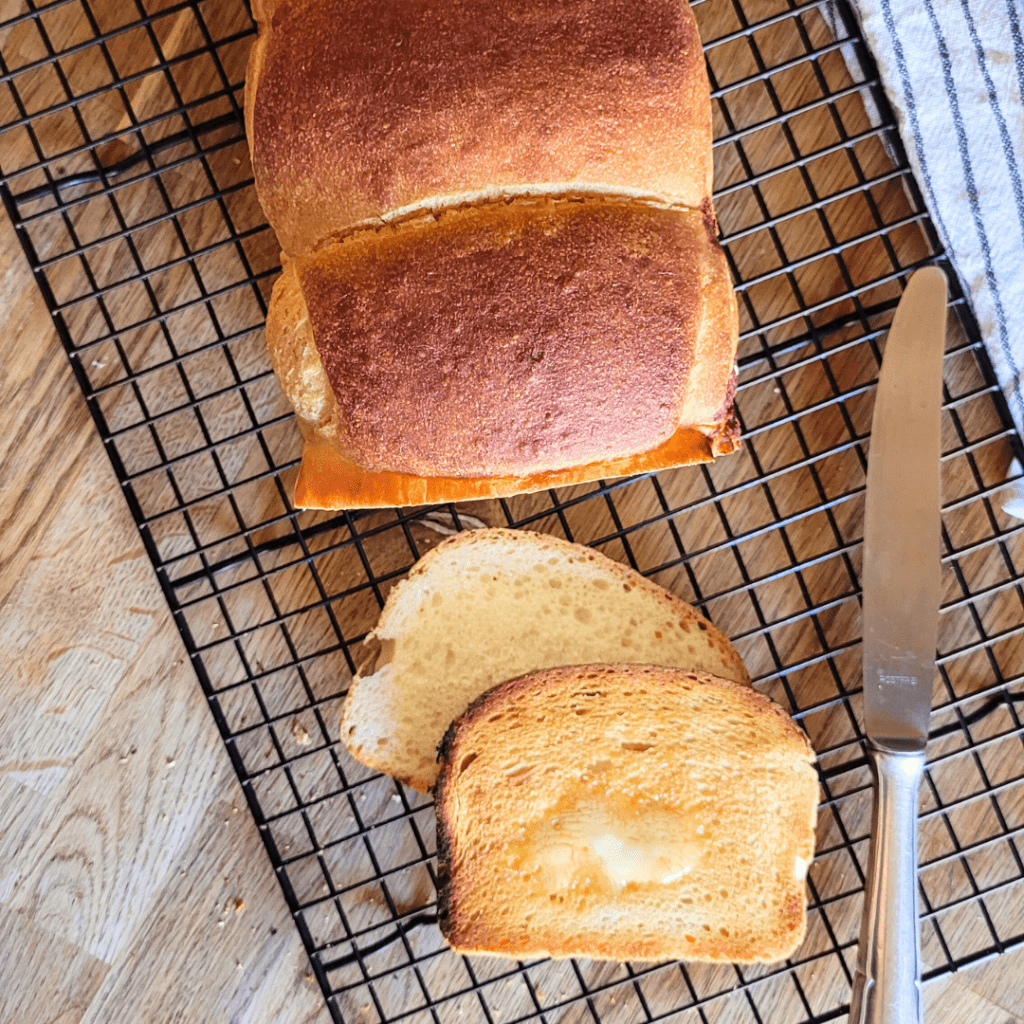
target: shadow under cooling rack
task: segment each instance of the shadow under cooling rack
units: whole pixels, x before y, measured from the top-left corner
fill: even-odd
[[[267,361],[262,329],[279,250],[255,196],[241,113],[245,63],[255,30],[242,0],[172,3],[65,0],[39,8],[20,0],[0,24],[0,190],[110,456],[335,1020],[541,1022],[820,1022],[846,1015],[862,898],[871,791],[860,718],[860,572],[866,454],[875,384],[889,321],[911,269],[944,258],[899,144],[876,74],[846,5],[828,0],[707,0],[695,5],[710,74],[715,130],[715,205],[741,308],[738,405],[744,448],[708,466],[453,507],[330,515],[290,506],[300,438]],[[789,963],[756,967],[544,961],[522,964],[452,955],[433,922],[436,854],[432,802],[353,762],[337,739],[339,707],[364,641],[390,588],[447,533],[484,524],[538,529],[597,547],[700,607],[734,641],[759,686],[798,717],[818,752],[822,793],[806,940]],[[1024,753],[1019,709],[1024,661],[1024,526],[1003,514],[996,500],[1012,453],[1021,451],[969,311],[959,293],[951,301],[943,418],[944,592],[928,773],[921,800],[919,896],[926,977],[935,977],[1024,943]]]

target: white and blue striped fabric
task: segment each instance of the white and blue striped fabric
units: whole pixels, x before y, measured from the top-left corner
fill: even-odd
[[[875,59],[915,175],[947,253],[970,300],[994,368],[1018,430],[1024,433],[1024,104],[1024,4],[1016,0],[853,0],[866,42]]]

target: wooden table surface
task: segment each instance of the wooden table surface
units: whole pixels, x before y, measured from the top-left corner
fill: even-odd
[[[180,1021],[243,1024],[326,1022],[330,1019],[259,836],[134,524],[11,225],[0,219],[0,618],[0,645],[8,656],[0,684],[0,1024],[58,1024]],[[1024,1018],[1024,950],[926,985],[928,1024],[1004,1024]]]
[[[4,497],[0,534],[0,646],[7,656],[0,683],[0,1019],[5,1024],[60,1024],[169,1021],[310,1024],[330,1019],[261,841],[120,489],[8,219],[0,225],[0,493]]]

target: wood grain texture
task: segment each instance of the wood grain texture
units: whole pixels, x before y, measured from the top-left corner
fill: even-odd
[[[0,907],[0,933],[6,949],[2,972],[8,983],[0,987],[0,1020],[42,1024],[78,1024],[110,969],[108,965],[36,925],[4,907]],[[10,984],[11,979],[31,979],[30,983]]]
[[[0,222],[0,305],[7,323],[0,339],[0,495],[0,645],[10,658],[0,678],[0,978],[1,1024],[70,1024],[123,1021],[236,1021],[240,1024],[322,1024],[330,1018],[196,678],[41,298],[8,220]]]

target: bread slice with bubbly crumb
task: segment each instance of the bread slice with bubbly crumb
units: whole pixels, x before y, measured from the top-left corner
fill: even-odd
[[[355,758],[426,793],[436,779],[436,750],[450,723],[477,697],[500,682],[531,671],[563,665],[616,662],[657,664],[707,672],[746,684],[750,679],[741,659],[726,637],[688,604],[629,569],[586,547],[530,531],[490,529],[465,532],[443,543],[417,563],[407,578],[392,590],[370,638],[371,653],[353,681],[342,713],[341,738]]]
[[[804,733],[777,704],[751,688],[708,675],[648,666],[563,667],[534,673],[500,685],[478,700],[446,733],[436,790],[440,925],[454,950],[526,958],[546,955],[625,960],[679,959],[744,963],[783,960],[799,946],[806,926],[804,880],[813,854],[818,785],[813,753]]]

